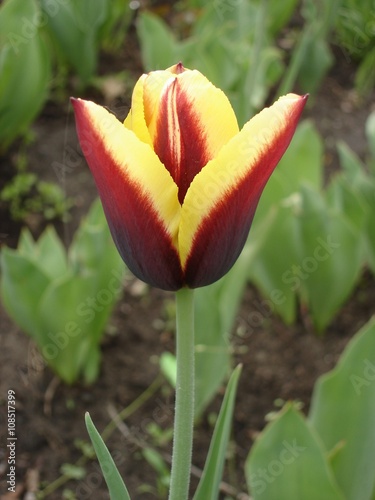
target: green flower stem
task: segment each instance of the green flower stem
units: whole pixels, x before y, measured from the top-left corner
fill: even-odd
[[[171,478],[169,500],[187,500],[189,490],[192,450],[194,414],[194,294],[192,289],[184,288],[176,292],[177,320],[176,341],[177,376],[176,385],[174,431]]]

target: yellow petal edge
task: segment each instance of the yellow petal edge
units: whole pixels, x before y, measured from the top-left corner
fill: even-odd
[[[225,194],[234,190],[236,186],[259,161],[262,155],[272,144],[279,135],[283,134],[285,129],[288,125],[288,116],[294,106],[302,97],[294,94],[289,94],[280,98],[270,107],[264,109],[245,124],[241,131],[226,144],[220,151],[217,157],[210,161],[194,179],[187,192],[182,207],[178,246],[182,267],[184,268],[194,242],[194,237],[197,232],[202,221],[217,205],[224,198]]]
[[[177,238],[181,207],[178,201],[178,189],[172,178],[150,146],[139,139],[132,131],[127,129],[115,116],[102,107],[90,101],[83,101],[85,108],[86,116],[90,123],[90,127],[99,137],[108,155],[110,155],[118,169],[123,173],[125,183],[128,179],[138,185],[141,192],[150,200],[177,250]]]

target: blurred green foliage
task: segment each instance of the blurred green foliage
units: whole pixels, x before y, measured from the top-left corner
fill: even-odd
[[[63,68],[74,72],[78,77],[79,86],[83,88],[89,84],[97,73],[97,66],[100,49],[118,50],[125,38],[132,16],[128,1],[117,0],[6,0],[0,7],[0,150],[6,150],[15,138],[25,133],[32,122],[40,111],[47,98],[54,83],[56,74],[63,75],[69,74]],[[60,81],[58,85],[66,85],[66,81]]]
[[[98,376],[100,364],[100,343],[110,314],[119,295],[124,274],[123,263],[112,241],[100,203],[97,201],[92,207],[87,217],[78,229],[68,252],[64,248],[54,229],[50,226],[35,243],[28,230],[23,230],[17,250],[4,247],[1,252],[1,293],[5,308],[16,324],[34,340],[46,362],[65,383],[73,383],[81,377],[88,383],[92,383]]]
[[[329,2],[312,0],[289,0],[281,2],[274,0],[251,0],[232,2],[218,0],[209,4],[200,2],[183,2],[181,8],[193,4],[195,19],[191,24],[188,36],[180,39],[164,20],[150,12],[142,12],[139,17],[137,27],[143,62],[146,70],[166,68],[180,59],[186,67],[198,69],[211,81],[228,95],[241,125],[266,103],[271,93],[277,88],[277,94],[281,95],[291,91],[298,85],[300,92],[315,93],[334,60],[329,43],[341,0],[333,0]]]
[[[8,147],[15,137],[25,132],[43,105],[48,95],[51,76],[51,62],[46,40],[39,22],[40,16],[40,10],[37,0],[9,0],[0,5],[0,151]]]
[[[74,202],[66,196],[62,189],[56,184],[49,182],[39,180],[36,174],[25,172],[20,172],[13,177],[10,183],[5,186],[0,193],[0,201],[5,202],[9,207],[10,214],[13,220],[20,220],[25,222],[30,214],[42,214],[46,220],[59,219],[65,221],[70,217],[68,212]]]
[[[353,291],[366,265],[374,272],[375,240],[373,225],[375,214],[375,177],[373,168],[375,157],[369,156],[368,169],[344,143],[338,143],[338,152],[342,170],[333,177],[326,188],[322,188],[323,162],[323,142],[310,122],[305,122],[300,125],[290,146],[270,180],[261,198],[249,239],[255,242],[259,237],[263,242],[249,269],[249,277],[264,293],[267,308],[280,314],[287,323],[293,323],[297,316],[297,299],[308,308],[315,326],[320,332],[325,329]],[[374,142],[374,116],[370,115],[367,128],[369,143]],[[278,243],[275,253],[275,239]]]
[[[366,95],[374,88],[375,84],[375,6],[373,0],[342,0],[335,22],[335,40],[344,53],[350,60],[354,60],[359,62],[355,81],[356,87],[360,94]]]
[[[41,11],[45,17],[45,22],[49,37],[53,44],[58,61],[66,64],[75,71],[79,78],[82,86],[86,86],[96,74],[99,53],[99,49],[104,46],[108,49],[118,49],[123,41],[131,20],[132,12],[129,6],[129,2],[104,0],[65,0],[61,1],[40,0]]]
[[[373,424],[375,417],[375,366],[371,355],[375,350],[375,322],[372,320],[356,334],[343,353],[335,368],[318,379],[314,387],[311,408],[307,419],[289,402],[272,422],[268,425],[255,442],[246,461],[245,472],[250,494],[254,500],[314,500],[318,498],[324,500],[372,500],[375,489],[375,479],[373,465],[375,458],[375,435],[373,431]]]
[[[257,1],[236,2],[230,5],[224,1],[221,6],[214,2],[206,5],[200,12],[191,27],[190,35],[181,41],[162,19],[149,12],[142,12],[138,19],[137,30],[141,46],[142,61],[146,70],[165,68],[181,60],[186,67],[198,69],[212,82],[226,93],[231,101],[241,125],[265,102],[270,88],[277,83],[283,72],[282,52],[274,45],[274,38],[281,28],[280,22],[271,23],[263,2],[259,7]],[[284,15],[277,19],[286,23],[291,15],[297,1],[289,0],[284,5]]]
[[[167,67],[180,60],[188,67],[199,69],[216,85],[224,90],[231,99],[241,125],[266,103],[270,93],[284,94],[298,85],[300,91],[315,93],[334,59],[329,44],[337,43],[348,57],[360,61],[355,84],[359,92],[365,94],[373,88],[375,79],[374,14],[372,0],[301,0],[245,0],[238,2],[216,0],[210,3],[198,1],[177,2],[173,12],[183,12],[185,18],[191,20],[183,25],[177,20],[171,29],[161,17],[146,10],[140,12],[137,25],[143,63],[146,71]],[[6,149],[15,137],[24,133],[41,108],[54,84],[65,86],[67,73],[72,70],[82,88],[92,82],[97,73],[98,57],[101,50],[120,51],[134,14],[129,2],[116,0],[5,0],[0,9],[0,149]]]

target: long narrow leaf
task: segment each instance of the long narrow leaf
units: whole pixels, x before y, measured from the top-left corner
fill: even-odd
[[[242,367],[240,364],[233,372],[228,384],[218,419],[216,423],[214,432],[202,476],[196,492],[194,496],[194,500],[216,500],[218,497],[219,488],[223,470],[225,458],[225,454],[230,434],[233,411],[235,398],[238,382]]]
[[[130,500],[130,496],[113,460],[108,449],[94,425],[88,411],[85,416],[86,426],[97,456],[101,469],[109,490],[111,500]]]

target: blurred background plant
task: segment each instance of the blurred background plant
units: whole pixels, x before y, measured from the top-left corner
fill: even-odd
[[[358,467],[358,463],[367,463],[375,457],[375,437],[371,428],[371,418],[375,418],[375,406],[374,399],[375,387],[373,383],[374,366],[366,357],[375,350],[375,323],[372,319],[357,333],[347,347],[334,369],[318,378],[314,387],[311,406],[307,419],[295,403],[287,403],[279,413],[275,415],[256,441],[247,458],[245,471],[249,492],[254,500],[265,499],[272,500],[305,498],[311,500],[317,497],[328,500],[372,500],[375,489],[375,483],[372,468]]]
[[[124,265],[112,243],[108,227],[99,201],[97,201],[79,227],[68,252],[64,248],[53,227],[47,228],[36,243],[26,228],[21,235],[18,247],[15,251],[4,247],[1,252],[1,277],[0,286],[3,303],[8,313],[24,332],[28,333],[38,347],[46,362],[61,380],[70,384],[77,381],[82,377],[86,383],[92,383],[98,377],[100,366],[100,343],[112,310],[120,294],[124,275]]]
[[[76,88],[81,90],[89,85],[97,74],[97,67],[100,50],[115,51],[119,50],[126,36],[128,27],[132,18],[132,13],[128,2],[104,0],[93,2],[89,0],[6,0],[0,7],[0,150],[6,150],[15,138],[25,133],[32,122],[41,110],[56,82],[66,90],[71,81],[67,77],[72,73],[77,76]]]
[[[140,10],[136,21],[143,65],[146,71],[167,67],[181,59],[185,66],[197,68],[228,95],[242,124],[268,101],[271,94],[285,94],[297,84],[301,92],[315,93],[335,58],[330,47],[333,42],[349,57],[360,61],[356,81],[359,94],[369,93],[374,83],[374,12],[372,0],[335,0],[331,2],[320,0],[287,0],[281,4],[275,0],[250,0],[235,2],[219,0],[208,4],[186,0],[174,3],[170,15],[174,19],[173,30],[155,10]],[[120,52],[139,2],[72,0],[7,0],[0,6],[0,97],[0,146],[4,151],[16,137],[23,134],[40,111],[55,83],[66,90],[72,83],[68,76],[72,74],[78,78],[72,84],[82,90],[93,83],[98,74],[98,61],[100,52],[115,53]]]
[[[11,217],[16,221],[26,222],[29,216],[35,214],[40,214],[48,221],[55,219],[60,219],[65,222],[68,220],[69,216],[68,212],[73,203],[71,199],[67,198],[62,189],[55,183],[39,180],[36,174],[25,172],[20,172],[4,187],[0,193],[0,201],[8,204]]]
[[[342,0],[335,20],[334,37],[334,41],[344,53],[347,58],[352,59],[358,62],[358,67],[355,79],[355,89],[362,95],[369,95],[375,84],[375,12],[373,0]]]
[[[318,331],[324,331],[345,301],[351,295],[365,268],[373,270],[375,240],[373,230],[375,180],[373,167],[374,159],[369,146],[369,155],[365,166],[345,143],[339,142],[337,146],[341,170],[333,176],[327,186],[323,187],[323,160],[324,150],[323,141],[312,124],[306,121],[300,125],[293,142],[267,186],[260,202],[249,241],[256,241],[260,232],[264,239],[257,256],[249,268],[249,278],[261,289],[275,311],[279,313],[288,324],[293,323],[297,317],[297,300],[310,312],[314,325]],[[369,145],[374,141],[373,130],[374,114],[368,118],[366,130]],[[274,239],[278,239],[278,253],[274,252]],[[278,291],[276,300],[271,298]],[[322,283],[326,284],[322,292]]]

